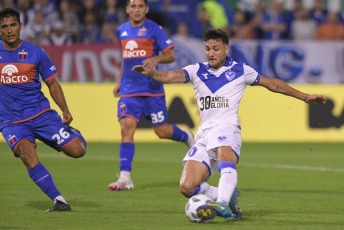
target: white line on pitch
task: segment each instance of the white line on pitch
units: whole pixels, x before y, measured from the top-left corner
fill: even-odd
[[[288,165],[278,164],[264,164],[254,163],[250,163],[242,162],[244,163],[240,163],[240,165],[252,167],[272,168],[287,169],[303,170],[308,171],[325,171],[340,172],[344,172],[344,169],[336,168],[317,167],[307,166]]]
[[[264,164],[258,163],[240,162],[238,166],[258,167],[263,168],[268,168],[287,169],[291,169],[307,171],[319,171],[338,172],[343,173],[344,169],[338,168],[315,167],[309,166],[288,165],[278,164]],[[180,162],[181,164],[181,160],[174,159],[170,159],[166,160],[158,157],[153,159],[154,158],[146,158],[138,156],[135,156],[135,161],[143,162],[147,161],[148,162],[163,162],[176,163]],[[112,161],[118,161],[118,158],[114,157],[104,156],[90,156],[88,155],[81,159],[87,160],[91,160]],[[57,158],[55,159],[62,158],[60,159],[65,158],[67,157],[63,154],[45,153],[39,153],[39,157],[50,158]]]

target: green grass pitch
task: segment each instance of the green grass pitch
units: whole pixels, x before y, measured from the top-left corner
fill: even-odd
[[[159,142],[159,143],[137,143],[134,159],[132,177],[135,186],[134,190],[115,192],[107,190],[107,185],[117,179],[115,174],[119,171],[118,160],[119,143],[89,143],[86,156],[80,159],[72,159],[38,142],[37,152],[41,161],[50,172],[59,190],[71,205],[73,211],[61,213],[45,213],[44,211],[53,205],[52,201],[31,181],[23,164],[20,160],[13,157],[8,146],[4,143],[0,143],[0,229],[200,229],[340,229],[344,229],[344,143],[244,143],[241,152],[240,162],[237,167],[239,180],[238,187],[241,191],[240,202],[244,214],[241,220],[225,220],[217,216],[211,224],[199,224],[190,222],[185,216],[184,209],[187,199],[180,194],[178,185],[182,167],[181,161],[187,150],[184,144]],[[217,185],[218,174],[209,181],[212,185]]]

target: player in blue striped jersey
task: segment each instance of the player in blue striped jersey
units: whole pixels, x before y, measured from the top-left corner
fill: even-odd
[[[222,30],[210,29],[203,34],[208,62],[186,66],[181,70],[167,72],[159,70],[152,70],[141,65],[133,67],[133,69],[161,83],[183,83],[190,82],[194,85],[194,89],[201,117],[201,123],[195,138],[196,144],[190,148],[183,161],[184,167],[180,181],[180,190],[185,196],[190,197],[197,194],[204,194],[217,202],[201,206],[198,210],[198,214],[204,218],[211,218],[216,215],[226,218],[241,218],[241,211],[236,200],[239,191],[235,188],[238,180],[236,166],[239,160],[241,144],[241,129],[238,120],[239,105],[247,85],[260,85],[271,91],[294,97],[307,103],[315,104],[326,103],[327,99],[320,95],[313,94],[309,95],[299,91],[279,80],[266,78],[257,73],[254,69],[244,64],[239,64],[226,55],[229,51],[229,35]],[[218,187],[211,186],[206,182],[217,170],[221,173]]]

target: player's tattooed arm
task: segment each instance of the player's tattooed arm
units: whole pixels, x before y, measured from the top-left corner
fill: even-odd
[[[153,80],[163,83],[167,84],[170,83],[184,83],[186,82],[186,78],[185,73],[181,70],[173,71],[165,72],[167,71],[157,70],[153,70],[149,68],[145,67],[141,65],[136,65],[138,66],[134,66],[132,70],[136,71],[142,74],[147,76]]]

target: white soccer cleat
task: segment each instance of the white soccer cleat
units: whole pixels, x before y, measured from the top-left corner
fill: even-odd
[[[114,191],[129,190],[134,188],[133,182],[132,182],[130,178],[128,179],[123,179],[119,178],[118,181],[115,182],[108,185],[108,187],[110,191]]]
[[[184,143],[190,148],[195,144],[195,139],[193,133],[191,131],[187,131],[188,136],[188,140]]]

